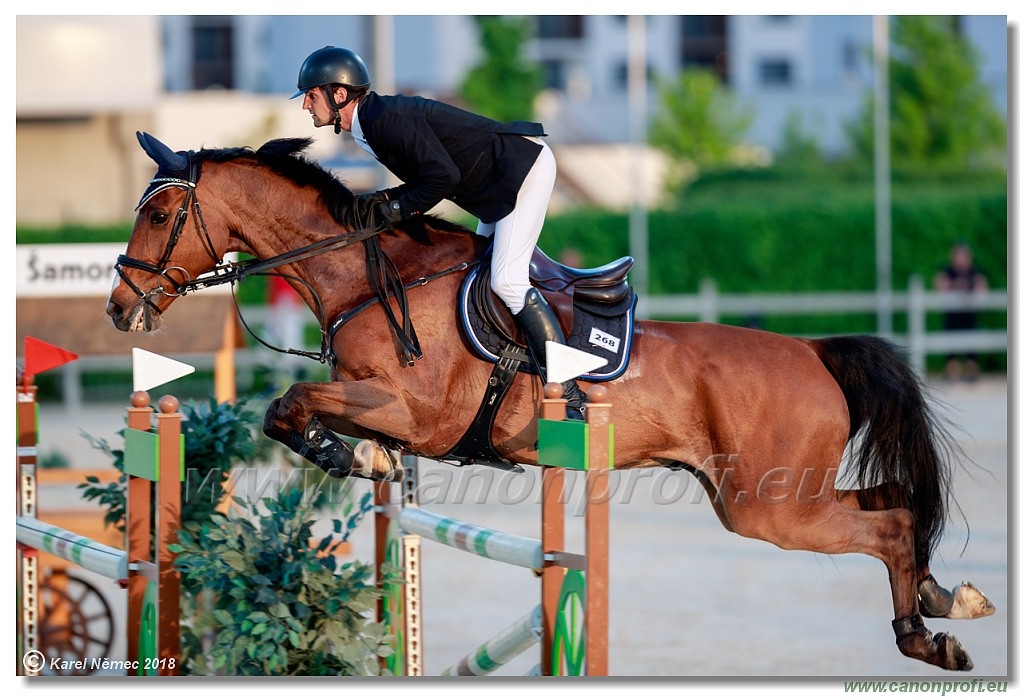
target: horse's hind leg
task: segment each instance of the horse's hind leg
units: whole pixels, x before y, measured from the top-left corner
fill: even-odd
[[[950,670],[970,670],[974,667],[967,652],[956,638],[944,633],[932,634],[925,626],[919,611],[914,545],[914,518],[910,511],[902,508],[874,511],[849,508],[828,497],[807,498],[795,492],[763,492],[763,498],[744,497],[735,488],[725,485],[721,502],[728,518],[737,534],[764,540],[787,550],[806,550],[826,554],[863,553],[881,560],[888,570],[895,617],[893,624],[898,647],[904,655]],[[819,487],[806,492],[824,494]]]
[[[994,614],[996,608],[979,589],[969,582],[963,582],[950,591],[941,586],[932,575],[926,558],[919,553],[916,577],[920,611],[923,616],[936,618],[943,617],[951,619],[976,619]],[[853,490],[842,490],[837,492],[839,502],[846,507],[871,511],[884,510],[890,508],[896,497],[894,490],[898,487],[894,484],[883,484],[872,488]]]

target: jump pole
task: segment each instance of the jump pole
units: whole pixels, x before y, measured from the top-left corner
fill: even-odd
[[[397,675],[422,675],[421,599],[419,561],[421,536],[484,557],[539,571],[542,585],[541,605],[446,670],[443,675],[485,675],[541,640],[542,646],[541,675],[607,675],[608,593],[608,473],[613,464],[612,437],[606,388],[599,385],[591,389],[586,423],[565,420],[565,400],[561,398],[561,385],[549,384],[545,388],[538,426],[539,462],[545,465],[542,478],[542,540],[511,535],[425,511],[418,507],[418,471],[415,457],[406,456],[400,507],[393,504],[390,483],[375,485],[375,529],[378,581],[385,561],[404,566],[405,585],[391,587],[378,606],[378,619],[384,621],[396,636],[396,652],[386,664]],[[565,503],[564,468],[586,469],[585,555],[564,552]],[[578,612],[584,614],[584,636],[578,639],[573,623]]]
[[[169,545],[176,542],[180,523],[180,484],[183,478],[183,440],[178,400],[170,395],[160,399],[155,431],[151,427],[153,413],[148,392],[138,390],[132,394],[125,434],[125,471],[128,476],[126,550],[115,549],[37,519],[37,480],[38,409],[36,386],[20,381],[17,386],[18,449],[17,454],[18,506],[16,527],[19,570],[18,675],[37,676],[41,668],[25,666],[26,652],[40,649],[40,586],[38,564],[38,551],[48,552],[105,577],[113,578],[128,589],[128,604],[126,665],[138,675],[178,675],[181,667],[179,624],[180,612],[180,577],[174,567]],[[150,503],[156,502],[156,562],[151,561]]]

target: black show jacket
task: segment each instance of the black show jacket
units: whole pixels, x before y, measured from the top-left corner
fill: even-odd
[[[397,197],[404,217],[426,212],[443,199],[448,199],[487,224],[502,219],[513,210],[519,189],[541,150],[542,146],[522,136],[544,136],[542,125],[526,121],[503,123],[427,98],[399,95],[387,96],[369,92],[358,103],[357,118],[364,137],[381,163],[405,184],[389,191],[393,199]]]

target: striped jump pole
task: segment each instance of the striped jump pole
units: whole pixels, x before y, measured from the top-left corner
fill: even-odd
[[[399,528],[406,533],[418,535],[436,542],[489,559],[531,569],[539,569],[544,561],[540,540],[513,535],[433,513],[417,508],[403,508],[398,512],[397,521]]]
[[[541,605],[537,605],[534,609],[455,664],[442,672],[441,676],[482,676],[490,673],[515,658],[540,641],[542,635],[543,621]]]
[[[128,479],[126,507],[126,550],[119,550],[37,519],[36,459],[38,435],[36,387],[19,383],[17,394],[18,438],[17,477],[18,481],[17,546],[19,554],[19,675],[38,675],[40,669],[24,663],[29,651],[41,649],[38,554],[45,551],[119,583],[128,588],[127,653],[124,665],[131,675],[179,675],[181,666],[179,625],[180,611],[180,583],[169,546],[176,542],[180,523],[180,485],[184,475],[184,450],[178,399],[171,396],[161,397],[155,420],[147,391],[137,391],[132,394],[125,434],[124,466]],[[155,536],[151,524],[151,513],[156,521]]]
[[[538,463],[543,465],[541,540],[514,535],[423,510],[418,504],[418,468],[415,456],[403,457],[405,473],[399,505],[393,503],[390,483],[375,484],[375,531],[379,582],[386,565],[402,568],[405,585],[387,585],[378,616],[396,636],[396,652],[385,661],[395,675],[423,675],[423,644],[420,620],[422,604],[419,569],[420,541],[426,539],[482,557],[541,572],[541,604],[444,671],[442,675],[487,675],[540,641],[542,645],[540,671],[542,675],[608,675],[608,527],[609,471],[613,466],[612,429],[606,388],[599,385],[591,388],[585,423],[565,420],[565,404],[559,384],[547,384],[538,422]],[[585,554],[565,552],[565,469],[586,470]],[[583,616],[582,632],[577,622]]]
[[[51,524],[25,516],[18,516],[16,520],[16,538],[19,543],[54,555],[104,577],[116,580],[124,580],[128,578],[128,557],[125,551],[116,549]]]

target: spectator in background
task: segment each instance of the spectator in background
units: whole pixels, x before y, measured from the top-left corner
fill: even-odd
[[[944,320],[944,329],[948,331],[965,331],[978,329],[978,312],[970,307],[968,295],[987,292],[988,288],[987,279],[974,264],[972,250],[966,242],[958,241],[951,248],[949,265],[935,275],[934,286],[938,291],[961,293],[965,305],[960,309],[947,311]],[[963,366],[959,356],[952,354],[948,356],[945,371],[946,378],[952,382],[962,377],[969,381],[975,381],[980,373],[975,353],[968,353],[963,358]]]
[[[580,251],[574,247],[570,246],[562,249],[558,255],[558,260],[563,264],[575,268],[583,268],[583,257]]]
[[[281,277],[272,274],[269,278],[267,328],[272,342],[283,349],[302,349],[305,305],[301,298],[288,281]],[[284,354],[280,361],[282,369],[293,379],[298,378],[303,358],[296,355]]]

